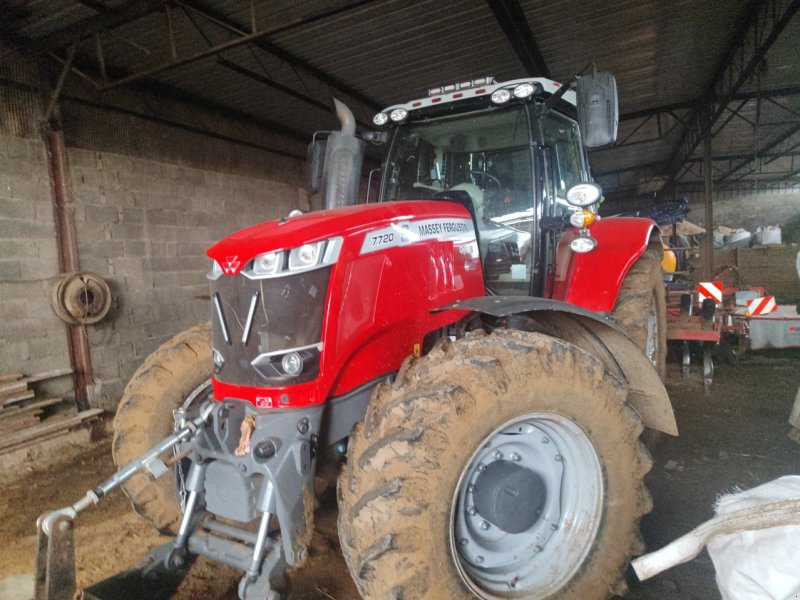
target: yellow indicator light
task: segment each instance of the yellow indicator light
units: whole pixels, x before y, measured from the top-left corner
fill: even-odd
[[[597,215],[591,211],[583,209],[572,213],[569,220],[572,226],[578,228],[587,228],[594,224],[597,219]]]
[[[415,343],[413,347],[413,356],[417,358],[421,356],[421,347],[419,343]]]

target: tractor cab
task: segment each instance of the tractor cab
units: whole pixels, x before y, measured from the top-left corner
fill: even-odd
[[[568,191],[585,189],[591,178],[581,132],[576,92],[550,80],[535,78],[496,83],[490,77],[431,90],[427,98],[389,107],[375,116],[373,122],[383,130],[376,137],[387,145],[379,192],[379,200],[436,199],[455,202],[467,207],[474,220],[487,287],[491,294],[544,296],[553,284],[547,280],[552,274],[557,240],[571,218],[583,221],[582,210],[592,208],[600,198],[599,189],[587,201],[570,202]],[[588,77],[580,90],[585,95],[589,82],[594,88],[594,113],[584,120],[593,147],[613,142],[616,123],[616,101],[612,78]],[[597,136],[599,126],[607,130],[606,136]]]

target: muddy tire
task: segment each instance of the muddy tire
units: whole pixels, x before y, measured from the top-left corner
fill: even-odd
[[[612,315],[617,324],[624,329],[635,343],[643,350],[663,381],[666,375],[666,356],[667,352],[666,331],[666,310],[665,289],[661,265],[661,251],[649,248],[632,266],[622,284]]]
[[[112,448],[114,462],[119,467],[135,459],[171,433],[174,426],[172,411],[183,403],[195,391],[207,385],[212,373],[210,323],[204,323],[182,332],[166,342],[150,355],[134,374],[124,391],[113,424],[114,434]],[[166,474],[156,480],[141,472],[124,484],[122,488],[131,500],[133,509],[161,533],[175,533],[181,512],[175,477]]]
[[[340,542],[351,574],[363,598],[541,598],[553,596],[579,600],[605,598],[623,590],[622,574],[632,555],[642,550],[637,522],[652,506],[642,480],[651,467],[649,455],[637,441],[643,428],[635,412],[625,403],[626,387],[608,374],[596,358],[566,342],[538,333],[503,330],[438,345],[425,357],[405,363],[393,385],[378,388],[363,422],[357,425],[349,442],[348,459],[338,484]],[[495,492],[507,492],[510,503],[497,502]]]

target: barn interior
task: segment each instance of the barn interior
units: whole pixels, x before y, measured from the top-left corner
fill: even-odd
[[[286,217],[295,209],[312,213],[324,208],[322,198],[307,188],[308,143],[340,127],[332,99],[348,105],[359,133],[377,130],[373,117],[389,107],[428,97],[429,89],[491,77],[497,82],[536,77],[568,83],[598,71],[614,74],[619,101],[616,143],[587,151],[592,180],[602,188],[601,221],[622,214],[654,219],[676,260],[666,286],[668,351],[665,383],[681,433],[650,447],[653,465],[646,479],[654,505],[641,522],[641,553],[655,550],[712,517],[717,495],[797,473],[800,456],[800,253],[800,0],[625,0],[612,5],[585,0],[542,2],[535,0],[305,0],[5,0],[0,8],[0,298],[0,532],[0,598],[33,598],[37,516],[71,503],[121,466],[112,462],[112,421],[130,380],[152,353],[176,335],[211,318],[207,248],[243,228]],[[132,513],[128,498],[119,491],[75,525],[78,585],[84,586],[135,566],[147,550],[168,540]],[[288,598],[360,598],[339,548],[334,472],[319,478],[316,529],[305,565],[289,572]],[[644,582],[630,570],[611,594],[637,599],[720,598],[713,564],[706,554]],[[238,572],[203,559],[195,565],[174,598],[238,598]],[[385,147],[367,142],[357,203],[377,203]],[[721,296],[714,314],[680,312],[681,296],[718,282]]]

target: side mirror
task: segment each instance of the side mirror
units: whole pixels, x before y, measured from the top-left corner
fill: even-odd
[[[617,89],[615,79],[611,73],[601,72],[587,76],[579,77],[576,89],[578,114],[583,143],[586,148],[598,148],[613,144],[616,139],[619,116],[618,107]]]
[[[323,168],[326,150],[326,140],[315,140],[308,146],[307,155],[306,189],[311,194],[316,194],[321,191],[322,185]]]

